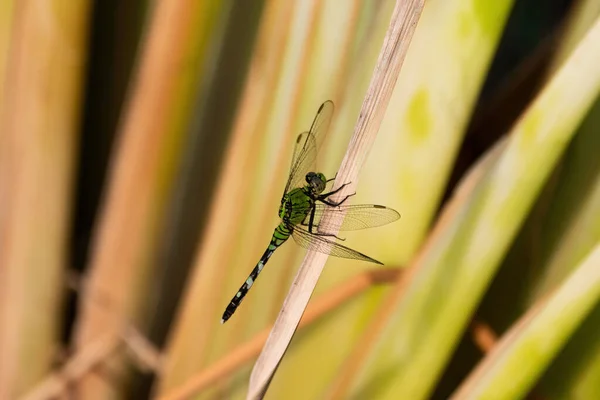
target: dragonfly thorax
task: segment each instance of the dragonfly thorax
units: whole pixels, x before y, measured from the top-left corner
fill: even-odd
[[[304,221],[310,211],[314,207],[315,201],[312,196],[307,186],[300,188],[296,188],[285,194],[280,205],[279,215],[285,224],[291,227]]]
[[[323,173],[308,172],[305,178],[312,193],[316,195],[321,194],[325,190],[326,184],[326,178]]]

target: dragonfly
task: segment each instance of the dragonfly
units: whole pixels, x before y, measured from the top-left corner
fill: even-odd
[[[348,195],[337,202],[330,198],[350,183],[346,183],[334,190],[326,191],[327,184],[335,180],[335,178],[327,179],[323,173],[317,171],[316,165],[317,151],[327,133],[334,111],[334,103],[328,100],[320,106],[309,130],[298,135],[294,150],[289,174],[279,209],[280,223],[275,229],[268,247],[246,280],[239,289],[224,311],[221,322],[226,322],[236,311],[268,261],[276,250],[291,236],[297,244],[306,249],[342,258],[360,260],[382,265],[382,263],[364,254],[337,243],[336,239],[344,240],[329,232],[336,228],[340,231],[349,231],[381,226],[400,219],[400,214],[392,208],[373,204],[351,205],[345,204],[348,199],[356,193]],[[330,213],[339,213],[345,215],[342,224],[338,227],[322,218],[326,211]]]

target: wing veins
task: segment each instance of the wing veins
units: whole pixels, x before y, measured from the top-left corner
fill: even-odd
[[[289,177],[284,190],[284,194],[290,190],[300,185],[303,181],[307,172],[316,169],[314,165],[316,161],[317,149],[326,133],[330,124],[333,113],[334,107],[332,102],[328,100],[320,106],[308,132],[304,132],[299,135],[296,141],[296,146],[292,160]],[[306,139],[302,142],[301,137],[306,134]],[[298,146],[302,143],[302,147],[298,151]]]
[[[382,226],[395,221],[400,218],[400,214],[393,209],[383,206],[370,204],[350,205],[344,205],[333,207],[323,204],[315,204],[315,213],[314,226],[325,231],[335,228],[332,223],[321,221],[323,214],[327,211],[334,213],[344,213],[344,219],[339,228],[340,231],[347,231],[358,230]]]
[[[312,234],[296,225],[293,231],[292,236],[298,245],[308,250],[311,250],[341,258],[361,260],[378,264],[382,264],[382,263],[366,255],[318,235]]]

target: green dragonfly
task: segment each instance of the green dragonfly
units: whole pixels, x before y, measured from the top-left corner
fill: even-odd
[[[309,131],[301,133],[297,138],[288,179],[284,191],[279,210],[280,223],[275,229],[269,245],[260,260],[229,304],[224,312],[221,322],[227,321],[237,309],[271,256],[290,236],[303,248],[343,258],[361,260],[378,264],[382,263],[366,255],[336,243],[335,239],[343,240],[329,233],[334,227],[321,218],[326,210],[330,213],[341,213],[345,216],[339,231],[357,230],[384,225],[400,219],[400,213],[390,208],[379,205],[348,205],[344,204],[353,193],[336,202],[329,198],[349,183],[345,183],[333,191],[325,192],[327,184],[335,179],[326,179],[323,173],[317,172],[316,165],[317,150],[321,145],[329,127],[334,109],[332,101],[326,101],[320,107]]]

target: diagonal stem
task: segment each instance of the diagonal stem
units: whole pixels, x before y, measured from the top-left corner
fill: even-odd
[[[337,194],[338,199],[354,191],[358,180],[358,173],[374,141],[390,98],[423,7],[425,0],[397,0],[378,60],[357,121],[352,139],[338,173],[340,182],[353,182]],[[269,337],[253,369],[249,382],[248,399],[261,399],[265,394],[281,360],[288,347],[318,280],[328,256],[309,251],[302,263]],[[342,223],[341,218],[324,213],[323,221],[329,221],[333,218],[337,218],[335,227]]]

